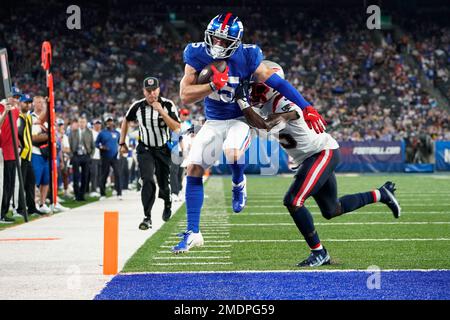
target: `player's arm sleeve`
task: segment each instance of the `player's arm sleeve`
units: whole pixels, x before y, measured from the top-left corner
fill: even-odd
[[[290,83],[275,73],[274,72],[265,82],[266,84],[280,93],[289,100],[293,102],[303,110],[305,108],[311,105]]]
[[[195,48],[191,45],[193,44],[188,44],[185,49],[183,55],[183,57],[184,63],[189,65],[194,68],[197,72],[199,72],[203,69],[204,65],[199,61],[195,54]]]
[[[253,74],[259,66],[264,59],[264,56],[262,51],[260,47],[256,45],[254,45],[246,49],[250,51],[249,52],[247,60],[250,73],[251,74]]]

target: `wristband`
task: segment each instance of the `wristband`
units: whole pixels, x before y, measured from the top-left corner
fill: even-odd
[[[248,103],[248,102],[246,98],[244,99],[238,99],[237,102],[239,106],[242,111],[250,107],[252,106]]]
[[[214,83],[212,82],[209,83],[211,89],[212,89],[213,92],[217,90],[217,89]]]
[[[125,143],[120,143],[119,146],[123,146],[127,144],[124,142]]]

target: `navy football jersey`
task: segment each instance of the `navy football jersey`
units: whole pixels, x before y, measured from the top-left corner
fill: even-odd
[[[243,114],[235,100],[234,96],[235,90],[241,81],[247,79],[248,81],[264,58],[262,51],[257,45],[241,44],[240,46],[230,58],[226,59],[227,64],[229,68],[229,76],[228,83],[220,90],[212,93],[204,99],[205,111],[206,120],[225,120],[234,119],[243,116]],[[198,72],[215,60],[207,54],[204,42],[189,43],[184,51],[184,62],[192,67]]]

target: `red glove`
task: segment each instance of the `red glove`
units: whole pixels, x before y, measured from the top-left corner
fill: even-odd
[[[228,75],[229,67],[227,66],[223,72],[219,72],[215,66],[213,64],[211,67],[212,72],[213,70],[212,82],[215,88],[215,90],[219,90],[223,88],[228,81]]]
[[[303,110],[303,114],[305,121],[310,129],[314,129],[317,134],[324,132],[326,127],[326,123],[325,121],[315,108],[311,106],[309,106],[304,109]]]

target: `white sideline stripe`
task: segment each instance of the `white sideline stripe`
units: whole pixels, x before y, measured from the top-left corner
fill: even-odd
[[[359,222],[325,223],[315,223],[315,225],[323,226],[344,225],[424,225],[431,224],[442,225],[446,225],[450,224],[450,222],[405,222],[400,221],[396,222]],[[250,226],[295,226],[295,224],[291,223],[241,223],[239,224],[233,224],[233,226],[241,226],[243,227]]]
[[[208,253],[231,253],[231,251],[229,250],[202,250],[200,251],[193,251],[192,253],[190,252],[187,254]],[[174,254],[170,251],[159,251],[156,253],[161,254],[169,254],[173,255]]]
[[[220,271],[188,271],[158,272],[142,272],[124,273],[120,273],[120,275],[139,275],[166,274],[226,274],[239,273],[243,274],[248,273],[336,273],[334,272],[340,273],[357,272],[372,273],[374,272],[364,269],[325,269],[319,270],[299,269],[294,269],[292,270],[252,270]],[[440,271],[449,272],[450,269],[385,269],[387,270],[381,269],[380,272],[433,272]],[[185,263],[188,264],[189,262]]]
[[[321,241],[326,242],[376,242],[399,241],[450,241],[450,238],[408,238],[410,239],[405,238],[395,239],[384,238],[376,239],[371,238],[367,239],[325,239]],[[248,243],[257,242],[255,243],[262,242],[304,242],[303,239],[259,239],[260,240],[252,239],[247,240],[223,240],[217,241],[213,240],[209,241],[213,243],[215,242],[228,243]]]
[[[185,266],[186,265],[231,265],[234,263],[230,262],[184,262],[182,263],[154,263],[151,265],[158,266],[168,266],[181,265]]]
[[[225,256],[221,257],[217,256],[174,256],[164,257],[156,256],[151,259],[160,260],[171,260],[176,259],[174,260],[189,259],[230,259],[230,256]]]

